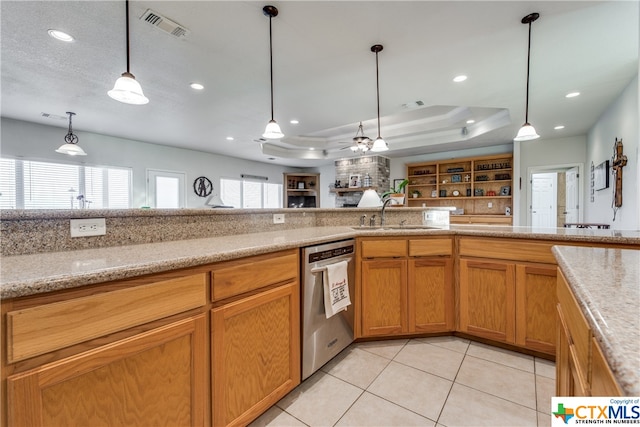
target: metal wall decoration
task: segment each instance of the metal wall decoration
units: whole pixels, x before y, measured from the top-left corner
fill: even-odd
[[[617,211],[622,205],[622,176],[623,178],[622,169],[627,163],[627,156],[623,155],[623,146],[622,139],[618,140],[616,137],[613,148],[613,156],[611,160],[611,165],[612,173],[615,177],[615,185],[613,185],[613,194],[612,207],[614,211],[613,221],[615,221]]]
[[[212,192],[213,188],[212,183],[209,179],[203,176],[200,176],[194,180],[193,187],[195,194],[201,197],[205,197],[209,196]]]

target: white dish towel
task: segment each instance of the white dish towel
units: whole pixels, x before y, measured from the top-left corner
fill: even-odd
[[[340,261],[333,264],[327,265],[323,273],[324,302],[326,318],[329,318],[339,312],[346,309],[351,303],[349,294],[348,277],[348,261]]]

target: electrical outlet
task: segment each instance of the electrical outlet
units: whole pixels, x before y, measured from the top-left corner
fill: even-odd
[[[273,217],[273,223],[276,224],[281,224],[285,223],[285,214],[274,214]]]
[[[105,218],[93,218],[89,219],[70,219],[70,229],[71,237],[84,237],[106,235],[106,227]]]
[[[493,203],[492,202],[488,202],[488,208],[492,208],[493,207]]]

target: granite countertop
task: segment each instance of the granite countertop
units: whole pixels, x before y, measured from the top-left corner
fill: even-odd
[[[640,246],[640,232],[630,231],[575,229],[537,229],[529,227],[453,225],[444,229],[388,228],[363,228],[343,226],[298,228],[256,233],[122,246],[1,257],[0,280],[0,298],[14,298],[150,274],[287,249],[295,248],[360,236],[429,235],[457,235],[533,239],[569,242],[615,243]]]
[[[615,249],[587,247],[554,246],[553,251],[558,263],[570,286],[609,364],[625,395],[630,396],[640,396],[640,314],[639,310],[640,294],[640,250]]]

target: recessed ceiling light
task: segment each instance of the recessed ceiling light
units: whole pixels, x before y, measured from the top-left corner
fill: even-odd
[[[204,88],[204,86],[202,84],[193,82],[195,83],[193,83],[190,84],[190,87],[195,90],[203,90]]]
[[[471,124],[475,123],[475,120],[471,119],[466,121],[467,124]]]
[[[316,149],[314,147],[310,147],[309,149],[310,151],[314,151]]]
[[[293,120],[290,120],[290,124],[299,124],[299,121],[295,119],[291,119]]]
[[[566,98],[571,98],[576,97],[580,95],[580,92],[571,92],[566,95]]]
[[[235,138],[231,136],[227,136],[226,139],[226,140],[231,141],[235,140],[233,139]]]
[[[455,77],[454,77],[453,81],[456,82],[462,82],[466,80],[467,78],[467,76],[465,75],[459,75]]]
[[[560,130],[565,128],[565,126],[563,125],[557,125],[559,126],[555,126],[554,129],[556,130]]]
[[[272,161],[277,159],[273,157],[270,157],[267,159]]]
[[[70,42],[74,41],[74,37],[62,31],[53,29],[48,29],[48,34],[52,37],[58,40],[66,42]]]

